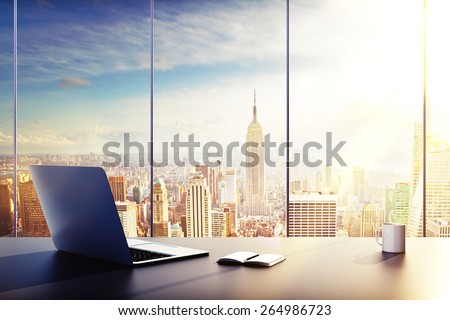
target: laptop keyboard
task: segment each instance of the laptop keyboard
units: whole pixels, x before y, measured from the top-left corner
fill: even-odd
[[[133,248],[129,248],[133,262],[137,262],[161,258],[170,257],[174,255],[157,252],[151,251],[146,251]]]

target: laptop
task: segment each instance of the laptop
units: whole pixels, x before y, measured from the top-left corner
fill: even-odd
[[[208,251],[171,245],[149,241],[144,239],[126,238],[122,226],[105,171],[99,167],[52,166],[36,165],[30,165],[30,171],[55,247],[61,251],[97,258],[127,265],[138,265],[161,262],[184,258],[207,256]]]

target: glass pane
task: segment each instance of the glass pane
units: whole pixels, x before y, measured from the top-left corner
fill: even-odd
[[[290,137],[294,144],[294,152],[301,155],[299,162],[290,169],[289,236],[330,236],[371,237],[382,222],[397,222],[408,224],[417,177],[421,170],[419,137],[422,115],[422,33],[422,1],[381,1],[377,0],[308,2],[292,0],[290,4],[290,75]]]
[[[13,147],[14,123],[13,107],[14,90],[13,83],[14,79],[13,36],[14,27],[13,16],[13,0],[0,0],[0,237],[7,236],[11,236],[14,232],[14,220],[13,216],[14,206],[14,185],[13,181],[14,175]]]
[[[111,178],[110,183],[114,193],[120,217],[133,216],[135,223],[125,231],[128,236],[148,235],[148,195],[149,165],[144,160],[146,143],[149,139],[149,111],[150,79],[149,73],[150,31],[150,6],[148,0],[133,1],[133,6],[126,0],[106,1],[59,1],[19,1],[18,50],[18,83],[19,93],[18,116],[18,156],[19,228],[22,236],[45,236],[49,234],[28,170],[29,164],[42,164],[90,166],[103,166]],[[137,198],[133,193],[133,189],[137,189]]]
[[[448,123],[450,116],[450,94],[448,88],[448,75],[450,71],[450,63],[448,58],[450,54],[450,49],[443,39],[447,34],[450,27],[450,22],[446,16],[450,9],[450,5],[447,1],[427,0],[427,7],[427,88],[428,116],[427,121],[428,129],[427,133],[426,182],[426,235],[434,237],[450,237],[450,151],[449,147],[450,131]]]
[[[283,157],[278,157],[278,148],[285,139],[286,109],[286,2],[279,0],[245,1],[185,1],[181,2],[156,0],[155,4],[154,89],[154,157],[158,164],[154,171],[154,236],[222,237],[237,236],[277,236],[285,234],[285,173]],[[266,142],[267,158],[261,145],[266,136]]]

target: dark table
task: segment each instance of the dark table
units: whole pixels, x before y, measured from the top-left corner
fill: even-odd
[[[384,254],[372,238],[161,238],[156,241],[202,249],[210,251],[210,256],[132,268],[56,251],[50,238],[0,238],[0,299],[241,299],[450,299],[450,239],[426,238],[407,238],[406,254]],[[239,266],[222,266],[215,263],[219,257],[240,250],[255,251],[261,253],[282,253],[287,260],[270,268],[254,268]]]

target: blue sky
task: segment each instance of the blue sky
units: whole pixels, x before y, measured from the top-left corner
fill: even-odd
[[[13,39],[12,30],[13,14],[12,1],[5,2],[7,1],[2,0],[0,3],[0,153],[5,152],[12,153],[12,140],[13,122],[12,124],[13,111],[12,107],[13,103],[13,80]]]
[[[18,131],[19,153],[36,152],[55,152],[84,153],[100,151],[103,143],[117,136],[127,128],[137,134],[148,136],[148,99],[150,90],[149,63],[149,50],[150,6],[148,1],[133,1],[133,7],[125,1],[19,1],[18,10]],[[11,127],[5,124],[5,129],[1,128],[6,144],[11,141]],[[9,27],[12,32],[12,21],[8,21]],[[13,81],[8,74],[8,81]]]
[[[138,141],[147,142],[149,134],[149,59],[150,9],[148,1],[132,1],[132,7],[128,1],[40,1],[19,1],[18,32],[18,107],[19,153],[34,152],[65,152],[74,153],[99,152],[103,143],[112,139],[118,141],[124,132],[130,132]],[[204,89],[209,84],[225,87],[234,81],[240,88],[239,94],[231,87],[216,95],[216,102],[223,105],[225,92],[232,90],[237,98],[245,96],[245,100],[227,101],[235,111],[222,118],[222,112],[211,112],[202,122],[216,119],[221,130],[224,123],[228,125],[236,118],[243,119],[242,108],[248,108],[247,119],[242,122],[240,132],[232,138],[239,139],[245,136],[246,125],[250,121],[254,89],[269,75],[284,72],[284,1],[155,1],[155,113],[161,116],[155,120],[155,131],[162,126],[163,132],[154,132],[163,140],[170,140],[177,129],[188,135],[198,107],[207,104],[189,95],[200,90],[205,94],[214,88]],[[184,109],[191,113],[189,117],[183,116],[183,112],[172,112],[179,102],[166,100],[167,96],[183,97]],[[11,131],[6,125],[2,133],[11,141]],[[215,139],[207,130],[200,130],[206,133],[202,138]],[[283,105],[280,99],[280,110]]]

